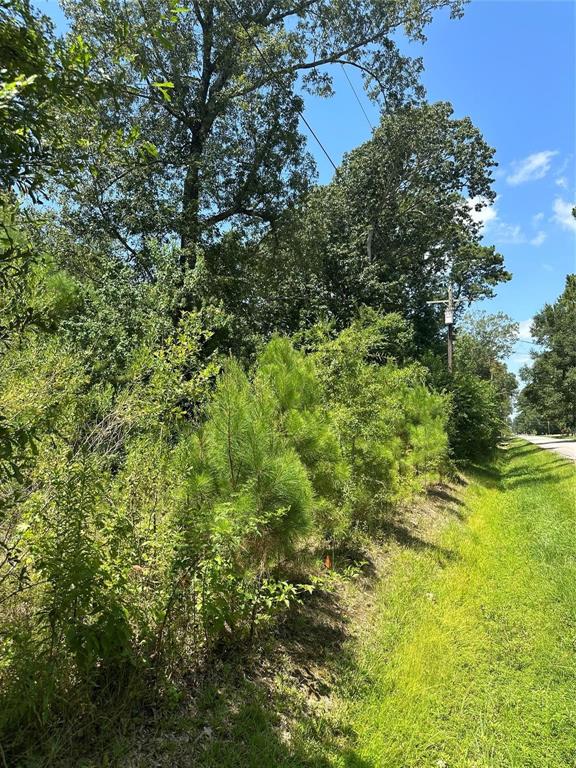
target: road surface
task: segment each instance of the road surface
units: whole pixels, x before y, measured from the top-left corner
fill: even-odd
[[[559,439],[547,436],[523,435],[517,436],[545,449],[553,451],[565,457],[576,461],[576,439]]]

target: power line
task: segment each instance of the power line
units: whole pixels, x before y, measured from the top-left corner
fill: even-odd
[[[293,95],[292,91],[286,87],[284,83],[278,78],[276,73],[268,61],[257,42],[242,19],[240,17],[236,11],[230,0],[223,0],[226,5],[242,27],[245,33],[254,46],[262,60],[276,82],[292,100]],[[318,136],[300,109],[294,108],[310,132],[331,164],[335,171],[339,170],[326,149]]]
[[[371,122],[358,95],[354,86],[349,77],[343,64],[341,62],[341,67],[348,82],[361,109],[372,131],[374,127]]]

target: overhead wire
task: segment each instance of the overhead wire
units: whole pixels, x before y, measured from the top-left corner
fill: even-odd
[[[364,115],[369,125],[373,131],[374,127],[368,116],[368,115],[362,103],[352,82],[345,68],[344,64],[341,63],[341,67],[344,74],[350,86],[358,104]]]
[[[230,0],[222,0],[234,16],[255,48],[267,68],[278,85],[292,98],[294,94],[281,80],[264,54],[255,38],[250,32],[247,26],[240,17]],[[332,158],[317,134],[314,130],[302,111],[295,106],[295,110],[317,143],[335,171],[338,171],[338,167]]]

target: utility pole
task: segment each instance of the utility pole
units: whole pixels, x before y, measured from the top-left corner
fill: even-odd
[[[442,304],[446,305],[444,316],[447,327],[448,355],[447,354],[448,366],[448,370],[451,374],[453,370],[453,355],[454,333],[454,319],[455,305],[459,303],[462,300],[454,300],[453,295],[452,286],[450,285],[448,289],[448,299],[436,300],[425,302],[429,305]]]

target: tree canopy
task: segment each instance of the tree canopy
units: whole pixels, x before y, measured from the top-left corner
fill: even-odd
[[[518,403],[517,430],[525,432],[559,432],[574,433],[576,429],[576,275],[568,275],[563,292],[554,304],[548,304],[534,317],[531,327],[531,334],[538,346],[531,354],[533,361],[532,366],[526,366],[520,371],[524,384],[519,396]]]
[[[493,199],[492,184],[493,152],[469,119],[454,119],[449,103],[405,107],[384,115],[372,138],[347,156],[331,184],[313,189],[302,204],[287,212],[280,227],[256,244],[243,246],[234,236],[225,240],[217,262],[212,257],[207,265],[211,283],[225,300],[230,293],[228,281],[232,280],[236,309],[260,325],[260,333],[276,329],[295,331],[301,323],[322,319],[343,328],[363,305],[401,314],[415,324],[418,342],[428,346],[439,332],[440,316],[425,303],[443,293],[451,282],[458,297],[469,302],[492,295],[494,285],[511,278],[495,248],[481,245],[481,231],[472,214],[472,207],[483,208]]]
[[[69,204],[92,234],[101,228],[135,259],[149,237],[177,239],[183,249],[182,260],[194,265],[196,245],[211,241],[229,222],[248,227],[275,220],[285,207],[295,202],[309,183],[314,168],[298,124],[303,102],[296,85],[316,93],[329,94],[333,86],[329,66],[341,62],[362,68],[373,97],[392,107],[421,96],[418,78],[421,63],[402,56],[393,37],[401,28],[410,38],[421,38],[434,9],[448,5],[455,16],[461,11],[461,0],[341,2],[251,2],[199,0],[188,7],[165,1],[67,0],[64,6],[72,24],[73,35],[81,35],[91,53],[91,73],[109,86],[96,108],[67,123],[68,162],[83,172],[69,187]]]

